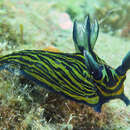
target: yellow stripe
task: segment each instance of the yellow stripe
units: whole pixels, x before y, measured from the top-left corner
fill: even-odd
[[[92,98],[85,97],[81,96],[73,95],[71,93],[71,96],[70,93],[66,92],[67,95],[70,95],[71,98],[72,96],[75,100],[76,99],[80,101],[84,101],[90,104],[97,104],[99,101],[99,96],[96,96]]]
[[[60,64],[61,65],[54,63],[56,62],[51,59],[49,59],[53,66],[55,69],[55,67],[58,68],[58,67],[62,69],[71,80],[73,82],[83,90],[85,90],[90,91],[95,93],[95,91],[93,90],[89,90],[84,87],[78,82],[70,75],[69,70],[66,69],[64,65]],[[61,75],[61,73],[56,71],[56,73],[58,73],[68,84],[78,91],[80,91],[80,94],[84,92],[82,91],[80,90],[73,85],[65,78]],[[79,72],[75,71],[73,72],[77,72],[77,73]],[[90,95],[92,95],[91,93]],[[72,67],[72,69],[73,69],[73,68]],[[80,75],[80,74],[79,73],[79,75]],[[89,82],[89,84],[90,84],[90,83]],[[67,88],[68,88],[68,87],[67,86]],[[70,88],[69,87],[69,89],[70,89]],[[85,94],[86,93],[84,93],[84,94]]]
[[[122,94],[124,91],[124,85],[122,85],[120,89],[118,91],[109,93],[104,92],[100,87],[101,86],[97,86],[97,87],[102,94],[103,96],[107,97],[112,96],[116,96]]]
[[[54,60],[48,58],[48,57],[45,56],[44,58],[49,61],[51,62],[49,63],[53,63],[51,64],[55,66],[53,67],[57,67],[55,68],[60,67],[63,71],[64,69],[64,71],[72,81],[74,81],[75,84],[79,86],[82,90],[86,90],[89,91],[94,92],[94,93],[88,94],[89,93],[86,94],[86,93],[83,94],[83,92],[84,91],[81,91],[73,85],[67,80],[64,78],[64,80],[72,86],[72,88],[73,88],[77,90],[78,91],[80,91],[79,95],[80,94],[82,93],[83,95],[90,95],[96,94],[95,93],[95,90],[91,90],[84,87],[72,77],[69,75],[69,71],[61,64],[61,65],[55,63],[55,61],[52,61]],[[79,74],[76,75],[81,76],[80,79],[82,76],[83,80],[86,80],[86,82],[92,86],[94,85],[89,82],[88,83],[88,79],[87,81],[85,78],[76,71],[73,71]],[[31,59],[30,57],[26,56],[22,59],[25,59],[31,61],[35,63],[36,61]],[[42,66],[43,64],[44,63],[44,65],[49,71],[50,69],[45,63],[41,61],[40,60],[39,58],[39,64],[41,62]],[[41,73],[45,73],[40,69],[38,68],[34,65],[28,65],[38,69]],[[57,76],[51,71],[51,75],[57,79],[59,80]],[[73,91],[73,89],[72,89],[69,87],[67,85],[67,88],[72,90]],[[49,78],[47,75],[46,76]],[[62,76],[61,74],[60,76]]]
[[[115,82],[117,83],[113,86],[112,87],[106,86],[107,85],[103,83],[103,80],[95,80],[96,82],[101,84],[103,86],[109,90],[113,90],[119,85],[121,80],[127,76],[125,75],[121,76],[119,76],[117,77],[118,81],[119,82]]]
[[[62,88],[56,86],[56,85],[49,82],[45,79],[41,77],[40,76],[35,74],[36,73],[30,72],[29,72],[26,70],[24,70],[26,73],[30,75],[31,73],[32,77],[34,77],[38,80],[50,86],[52,87],[50,88],[52,88],[56,91],[58,91],[56,92],[62,91]]]

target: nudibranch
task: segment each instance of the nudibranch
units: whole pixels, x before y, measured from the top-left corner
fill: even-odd
[[[24,77],[49,90],[60,94],[66,97],[66,98],[74,100],[74,101],[84,103],[94,108],[95,112],[101,112],[102,105],[112,99],[118,98],[124,101],[125,104],[128,105],[130,104],[130,100],[125,96],[124,91],[124,82],[126,78],[126,73],[130,68],[130,50],[124,58],[121,65],[115,69],[106,64],[105,61],[98,57],[94,51],[94,47],[98,36],[99,30],[99,25],[96,19],[91,25],[89,16],[88,15],[82,23],[75,21],[73,28],[73,37],[76,53],[68,53],[54,52],[39,50],[24,50],[16,52],[0,57],[0,70],[5,69],[15,74],[23,75]]]

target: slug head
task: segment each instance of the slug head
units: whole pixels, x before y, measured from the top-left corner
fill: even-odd
[[[94,108],[96,111],[100,112],[101,107],[104,103],[109,101],[111,99],[119,98],[124,101],[125,104],[128,105],[130,104],[130,100],[125,96],[124,91],[124,82],[126,78],[126,76],[125,74],[121,75],[118,74],[117,71],[107,65],[103,64],[100,64],[95,61],[93,57],[88,51],[84,51],[85,63],[87,67],[87,69],[92,77],[93,80],[95,85],[97,88],[97,92],[100,98],[99,104]],[[129,68],[128,61],[129,63],[129,55],[130,53],[128,53],[128,54],[124,59],[122,64],[124,68],[123,71]]]
[[[127,71],[130,69],[130,50],[123,59],[122,62],[122,64],[118,67],[117,68],[116,70],[115,68],[116,73],[120,76],[118,77],[122,77],[122,76],[126,75]],[[125,103],[126,105],[130,105],[130,101],[124,94],[124,92],[120,97]]]
[[[100,112],[102,104],[103,104],[111,99],[118,98],[119,98],[124,101],[126,105],[129,105],[130,104],[130,100],[124,95],[124,82],[126,77],[126,73],[129,68],[130,70],[130,50],[123,60],[121,65],[116,69],[115,70],[106,64],[103,60],[99,58],[93,50],[98,36],[99,30],[99,26],[97,21],[96,19],[92,25],[90,21],[89,14],[84,21],[80,23],[76,21],[74,22],[73,31],[73,38],[75,45],[76,52],[81,53],[83,56],[84,54],[85,62],[86,67],[87,65],[87,70],[91,76],[93,84],[94,84],[97,89],[97,94],[99,95],[100,99],[98,104],[94,107],[95,111]]]
[[[127,73],[126,72],[130,69],[130,50],[124,58],[121,65],[116,69],[116,71],[119,75],[123,75]]]

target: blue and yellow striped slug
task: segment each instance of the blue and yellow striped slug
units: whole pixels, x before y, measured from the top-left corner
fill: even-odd
[[[129,68],[130,70],[130,50],[123,60],[121,65],[118,68],[114,69],[106,64],[103,60],[99,58],[93,50],[98,34],[99,30],[99,26],[96,19],[93,24],[90,24],[90,19],[88,15],[84,22],[80,23],[76,21],[74,22],[73,33],[73,38],[75,45],[76,53],[65,53],[53,52],[38,50],[26,50],[15,52],[11,54],[0,57],[0,70],[5,69],[15,74],[20,73],[18,74],[23,76],[48,89],[58,93],[70,99],[80,102],[84,103],[94,108],[95,111],[100,112],[102,105],[112,99],[119,98],[124,101],[126,105],[130,105],[130,101],[124,94],[124,82],[126,78],[126,73]]]

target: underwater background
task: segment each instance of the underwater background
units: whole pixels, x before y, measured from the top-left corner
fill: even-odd
[[[89,14],[91,18],[95,18],[99,21],[100,30],[96,45],[94,49],[97,54],[111,66],[115,68],[121,64],[123,58],[130,49],[130,0],[108,0],[110,1],[102,0],[65,0],[67,1],[59,0],[0,0],[0,53],[3,55],[20,50],[30,49],[48,50],[64,52],[70,53],[75,52],[72,36],[73,23],[75,19],[80,20]],[[73,101],[68,100],[61,96],[50,92],[27,80],[22,77],[15,76],[7,71],[1,71],[0,74],[0,130],[6,129],[9,130],[130,130],[130,106],[126,107],[122,101],[118,99],[113,100],[103,105],[102,111],[101,113],[97,113],[91,108],[86,105],[77,103]],[[125,93],[130,100],[130,71],[128,71],[125,83]]]

